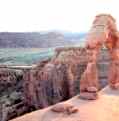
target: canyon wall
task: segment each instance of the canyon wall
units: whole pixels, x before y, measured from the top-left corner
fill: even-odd
[[[24,88],[26,100],[29,106],[33,106],[36,109],[43,108],[56,103],[59,102],[63,101],[70,98],[75,95],[79,93],[80,84],[80,80],[81,76],[84,71],[86,67],[89,56],[84,48],[80,48],[79,47],[75,48],[62,48],[56,49],[56,55],[49,61],[45,62],[45,64],[39,63],[39,65],[35,68],[25,72],[24,75]],[[107,50],[103,49],[104,50],[101,50],[97,66],[99,69],[100,89],[106,85],[107,84],[106,80],[108,71],[108,67],[110,59],[108,55],[108,54]]]
[[[58,48],[60,49],[56,49],[56,53],[54,57],[51,59],[40,62],[36,65],[38,66],[34,68],[14,69],[4,68],[0,68],[0,121],[6,121],[13,118],[34,110],[41,108],[43,108],[56,103],[66,100],[75,95],[79,93],[79,85],[81,76],[85,69],[87,64],[88,56],[84,48]],[[101,84],[100,88],[104,87],[107,83],[105,80],[107,77],[108,66],[108,62],[110,61],[108,54],[106,50],[102,50],[100,53],[100,57],[99,58],[97,67],[98,67],[100,71],[99,72],[100,84]]]
[[[24,82],[23,78],[24,68],[23,70],[19,69],[12,69],[4,67],[0,67],[0,121],[6,121],[13,118],[24,114],[28,112],[33,111],[33,109],[32,109],[28,106],[27,105],[26,100],[25,102],[24,89]]]

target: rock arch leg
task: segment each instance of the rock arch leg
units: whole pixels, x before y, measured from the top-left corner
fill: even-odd
[[[87,67],[83,74],[82,75],[80,82],[80,98],[85,99],[92,100],[97,99],[98,95],[97,92],[99,88],[98,80],[98,76],[97,63],[97,58],[99,50],[95,49],[91,50],[93,49],[89,49],[87,50],[89,54],[88,53],[89,57],[89,61],[87,65]]]
[[[109,86],[113,89],[119,89],[119,56],[118,58],[119,53],[119,49],[117,48],[113,49],[110,53],[111,57],[111,62],[109,68],[108,80]]]

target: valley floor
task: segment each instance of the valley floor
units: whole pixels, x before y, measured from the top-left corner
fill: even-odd
[[[36,63],[44,59],[46,59],[52,57],[54,54],[53,48],[0,48],[0,65],[30,65],[34,63]]]

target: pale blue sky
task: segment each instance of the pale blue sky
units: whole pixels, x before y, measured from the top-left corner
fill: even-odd
[[[0,0],[0,31],[41,31],[58,29],[61,30],[66,30],[76,32],[84,31],[88,31],[90,27],[95,15],[99,13],[109,13],[113,15],[117,20],[117,23],[119,23],[119,7],[118,0]]]

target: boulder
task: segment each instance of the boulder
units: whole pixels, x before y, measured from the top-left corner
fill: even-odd
[[[54,112],[61,113],[65,113],[69,115],[73,113],[74,113],[78,112],[78,108],[77,108],[74,106],[70,104],[57,104],[55,105],[50,109]]]
[[[98,93],[93,93],[85,92],[81,92],[79,96],[80,99],[89,100],[93,100],[98,99]]]

